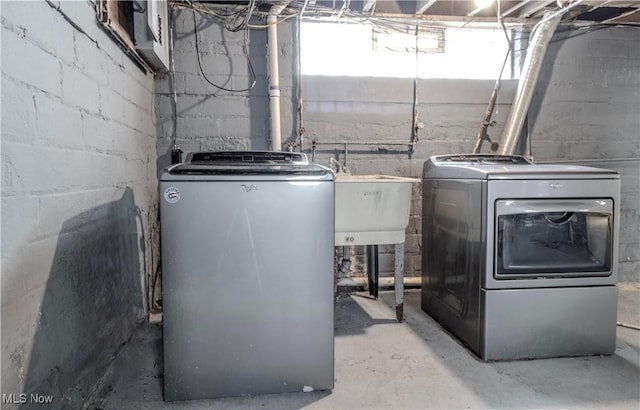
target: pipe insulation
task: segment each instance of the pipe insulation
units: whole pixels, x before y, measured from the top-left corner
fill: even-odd
[[[272,13],[267,16],[267,24],[268,50],[267,50],[269,66],[269,91],[271,147],[271,151],[282,151],[281,136],[280,109],[279,65],[278,62],[278,46],[277,13],[273,13],[273,8]]]
[[[519,139],[535,89],[546,51],[549,43],[564,13],[559,13],[555,12],[546,15],[533,29],[532,35],[523,66],[521,76],[516,91],[510,112],[506,122],[504,130],[499,143],[498,154],[503,155],[513,155],[522,153],[515,152],[519,144]]]

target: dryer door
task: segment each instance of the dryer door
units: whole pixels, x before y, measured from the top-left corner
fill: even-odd
[[[496,205],[495,266],[494,277],[498,280],[536,278],[562,278],[596,276],[610,276],[613,248],[613,200],[606,198],[601,199],[545,199],[497,200]]]

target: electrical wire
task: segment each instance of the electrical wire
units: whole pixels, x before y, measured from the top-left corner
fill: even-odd
[[[207,77],[202,66],[198,35],[196,15],[196,11],[192,10],[194,29],[196,56],[197,61],[200,73],[207,83],[220,90],[231,92],[245,92],[251,90],[256,84],[256,74],[250,57],[248,51],[248,29],[244,29],[244,37],[243,52],[246,57],[250,73],[251,84],[249,87],[242,89],[227,88],[216,84]]]
[[[273,23],[261,25],[257,25],[249,24],[246,26],[251,29],[263,29],[268,28],[274,25],[277,25],[293,17],[297,17],[299,15],[297,14],[291,14]]]
[[[175,74],[174,43],[174,28],[175,22],[173,10],[172,8],[169,13],[169,29],[170,40],[169,44],[170,50],[170,71],[171,85],[173,93],[173,97],[172,101],[173,107],[173,126],[172,139],[173,147],[176,148],[177,146],[177,92],[175,80]]]

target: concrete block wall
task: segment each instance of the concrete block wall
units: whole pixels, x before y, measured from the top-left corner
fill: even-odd
[[[559,29],[549,49],[528,120],[535,160],[569,160],[599,158],[638,158],[640,97],[638,75],[640,32],[632,28],[611,27],[574,30]],[[302,76],[302,84],[297,85],[295,23],[279,25],[280,56],[283,115],[283,139],[297,137],[298,122],[295,114],[298,86],[302,89],[304,139],[303,150],[311,155],[311,141],[315,139],[322,143],[315,152],[314,161],[328,165],[330,156],[344,163],[344,145],[323,143],[347,141],[388,141],[409,142],[411,137],[413,88],[412,79],[350,77]],[[418,81],[418,116],[425,126],[419,132],[420,141],[412,153],[404,146],[380,145],[350,145],[346,164],[353,174],[379,173],[420,178],[424,161],[431,155],[471,152],[495,81],[489,80],[422,79]],[[218,92],[204,85],[192,63],[195,59],[192,17],[183,12],[176,17],[176,88],[178,92],[178,143],[184,151],[215,148],[234,149],[268,149],[268,102],[265,77],[259,87],[247,95]],[[623,179],[623,218],[621,256],[621,280],[640,280],[640,262],[636,251],[639,207],[636,163],[626,161]],[[242,61],[233,66],[240,74],[229,70],[230,55],[237,56],[241,51],[241,41],[211,24],[202,30],[209,45],[203,50],[211,71],[222,75],[220,79],[246,84],[246,72]],[[421,193],[418,185],[414,188],[410,221],[406,238],[405,275],[421,276]],[[168,164],[167,152],[171,145],[171,129],[170,81],[164,80],[156,83],[157,105],[160,120],[158,154]],[[487,131],[494,141],[499,141],[515,92],[518,80],[506,80],[502,84],[493,118],[498,123]],[[265,32],[251,31],[251,54],[256,65],[266,64]],[[393,246],[380,247],[382,276],[393,273]],[[363,275],[362,249],[354,248],[353,276]],[[490,152],[486,142],[482,152]]]
[[[158,239],[153,77],[141,71],[97,24],[93,1],[17,2],[4,1],[1,5],[2,55],[1,77],[2,245],[2,408],[17,408],[16,395],[27,394],[26,408],[32,408],[31,393],[50,397],[54,400],[46,408],[81,408],[117,351],[144,318],[146,301],[145,285],[158,263]],[[74,29],[61,13],[78,26]]]
[[[560,162],[569,160],[575,163],[617,170],[621,176],[621,209],[619,261],[619,280],[624,281],[640,281],[640,38],[640,31],[631,27],[600,28],[576,30],[559,29],[547,53],[553,60],[553,64],[545,63],[530,111],[529,132],[533,154],[537,160]]]
[[[232,92],[217,89],[206,81],[200,73],[197,60],[193,12],[185,9],[173,9],[174,24],[175,88],[177,95],[175,142],[185,153],[209,150],[267,150],[271,149],[267,62],[267,29],[250,29],[247,40],[249,57],[255,73],[256,84],[250,91]],[[209,18],[196,14],[196,21],[198,29],[198,46],[201,53],[202,68],[211,82],[228,89],[244,89],[250,86],[251,78],[247,58],[244,52],[245,32],[230,32]],[[289,20],[278,24],[279,59],[280,63],[281,115],[282,139],[283,143],[295,133],[294,128],[296,102],[293,98],[295,60],[293,56],[296,23]],[[158,141],[158,171],[170,164],[170,151],[173,146],[174,127],[173,88],[169,74],[158,78],[155,85]]]

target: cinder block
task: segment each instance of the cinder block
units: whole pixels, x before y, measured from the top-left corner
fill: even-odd
[[[59,234],[65,221],[70,221],[71,225],[67,222],[65,226],[66,230],[73,230],[89,222],[88,219],[90,215],[82,213],[87,209],[103,204],[116,199],[117,194],[115,188],[106,188],[97,190],[73,192],[57,194],[42,195],[37,199],[39,207],[39,217],[35,226],[35,234],[39,237],[52,237]],[[76,217],[79,215],[83,215],[85,219]]]
[[[1,100],[2,110],[0,110],[2,129],[2,139],[6,141],[8,139],[21,141],[25,141],[33,140],[36,134],[34,123],[36,122],[35,101],[35,93],[31,90],[27,89],[24,85],[9,78],[2,78],[2,95]]]
[[[415,234],[407,234],[406,237],[405,248],[405,252],[411,254],[420,254],[422,250],[422,236]]]
[[[2,72],[3,74],[29,85],[35,88],[52,94],[61,97],[62,85],[61,62],[55,57],[39,48],[24,38],[19,37],[16,33],[8,30],[3,26],[2,29]],[[20,55],[20,59],[15,57]]]
[[[126,73],[129,75],[124,75],[122,79],[123,86],[123,90],[122,94],[124,98],[148,110],[150,109],[152,102],[152,92],[153,88],[152,83],[152,77],[142,77],[142,81],[133,73]]]
[[[62,86],[63,84],[62,96],[63,100],[67,105],[85,110],[91,113],[98,113],[100,109],[99,87],[96,81],[81,73],[77,68],[62,64]]]
[[[171,86],[171,74],[167,72],[162,72],[157,74],[154,80],[153,86],[154,86],[153,90],[155,95],[157,95],[173,93],[173,90]]]
[[[411,265],[411,269],[412,273],[416,276],[420,276],[422,271],[422,254],[410,254],[409,256]]]
[[[149,113],[147,113],[139,106],[127,100],[123,100],[122,104],[124,111],[123,120],[124,124],[138,131],[145,133],[154,133],[153,125]]]
[[[89,1],[60,1],[59,6],[63,13],[65,14],[77,25],[94,40],[99,41],[100,34],[104,34],[100,28],[96,20],[96,13],[94,5]],[[80,57],[85,51],[77,48],[78,57]],[[75,32],[76,36],[86,37],[81,32]],[[70,26],[66,21],[62,20],[61,23]],[[80,44],[76,42],[76,47]]]
[[[28,196],[8,196],[3,192],[1,203],[2,203],[2,212],[1,216],[2,222],[2,232],[5,237],[11,236],[11,241],[4,241],[2,245],[2,259],[4,260],[11,257],[33,240],[34,236],[34,232],[32,223],[37,220],[38,212],[38,201],[36,197]]]
[[[3,22],[3,25],[7,24],[12,26],[14,30],[24,33],[24,37],[37,47],[67,63],[72,63],[74,59],[73,34],[74,30],[63,18],[60,14],[43,2],[3,2],[2,15],[7,23]],[[54,30],[56,35],[51,35]],[[88,3],[84,6],[88,8]]]
[[[81,148],[85,145],[82,137],[82,115],[78,108],[68,106],[56,98],[45,94],[39,94],[34,96],[35,116],[36,114],[35,126],[38,139],[45,140],[49,145],[54,146]]]
[[[406,231],[408,234],[415,234],[419,233],[418,228],[421,224],[421,216],[410,216],[409,219],[409,223],[407,228]]]
[[[99,152],[106,152],[113,149],[113,137],[111,124],[101,116],[97,116],[86,114],[82,114],[82,136],[87,147],[95,149]]]
[[[121,122],[124,122],[124,108],[122,96],[113,91],[109,88],[105,87],[101,87],[99,92],[100,96],[100,112],[105,118]]]

